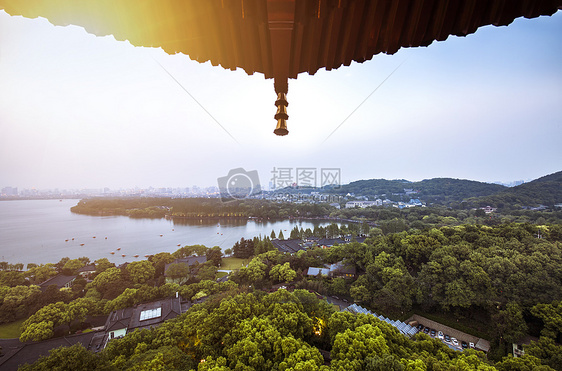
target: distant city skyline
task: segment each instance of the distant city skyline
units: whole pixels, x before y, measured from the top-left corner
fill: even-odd
[[[121,187],[115,187],[101,186],[95,187],[91,186],[79,187],[66,187],[62,186],[48,187],[23,187],[15,185],[15,186],[9,183],[5,184],[0,184],[0,190],[7,188],[13,188],[20,189],[49,191],[58,190],[74,191],[85,190],[101,190],[105,189],[113,191],[120,191],[138,189],[142,190],[155,189],[176,189],[197,188],[201,189],[214,188],[218,189],[218,185],[215,181],[215,184],[189,184],[177,186],[157,186],[149,184],[147,185],[136,185]],[[449,178],[503,185],[507,187],[511,187],[530,182],[539,178],[552,174],[553,173],[540,175],[536,178],[516,179],[505,181],[487,181],[476,179],[458,178],[446,176],[433,178]],[[346,182],[340,183],[343,185],[358,181],[374,179],[399,180],[403,180],[412,182],[416,182],[428,179],[434,179],[426,177],[418,179],[410,179],[403,177],[390,179],[385,178],[369,177],[371,178],[357,179],[352,179]],[[262,188],[266,190],[278,189],[280,187],[275,187],[269,178],[269,181],[260,181]],[[318,183],[317,188],[321,187]]]
[[[142,186],[122,187],[118,188],[102,187],[95,187],[73,188],[65,187],[43,188],[24,188],[15,186],[4,186],[0,185],[0,195],[10,195],[10,192],[21,195],[24,192],[36,191],[44,194],[48,193],[55,194],[77,194],[81,193],[85,194],[90,193],[132,193],[141,191],[145,192],[162,193],[192,193],[212,191],[218,194],[220,188],[216,185],[189,185],[178,187],[168,187]],[[508,182],[502,182],[498,181],[492,182],[483,182],[486,183],[499,184],[508,187],[512,187],[533,181],[534,179],[521,179]],[[279,188],[272,187],[272,184],[262,184],[262,189],[266,191],[272,191],[279,190]],[[385,179],[388,180],[404,180],[416,182],[408,179],[401,178],[397,179]],[[347,183],[342,183],[342,185],[348,184],[352,182],[369,179],[357,179]],[[475,179],[465,179],[463,180],[480,181]]]
[[[274,168],[339,168],[343,184],[362,179],[406,179],[412,181],[443,177],[502,183],[535,179],[561,170],[562,107],[562,12],[533,19],[517,19],[507,27],[486,26],[466,37],[452,37],[424,48],[405,48],[393,55],[375,55],[372,60],[331,71],[320,70],[313,76],[303,74],[289,82],[289,136],[279,138],[272,133],[275,122],[273,82],[258,74],[248,76],[241,70],[234,71],[195,62],[184,55],[166,55],[161,49],[137,48],[109,37],[96,37],[75,26],[55,27],[46,20],[12,17],[0,10],[0,187],[58,189],[213,186],[232,169],[258,170],[261,183],[268,185]],[[363,105],[364,99],[389,77]]]

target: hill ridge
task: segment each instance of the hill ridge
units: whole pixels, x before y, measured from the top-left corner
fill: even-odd
[[[484,206],[517,208],[527,206],[531,207],[541,205],[552,206],[562,201],[562,170],[513,187],[508,187],[500,184],[448,177],[441,177],[426,179],[419,181],[408,181],[404,179],[396,180],[389,180],[382,178],[377,178],[353,181],[343,186],[335,192],[342,194],[352,194],[357,197],[386,198],[396,201],[418,198],[429,204],[440,204],[448,206],[457,206],[461,203],[466,203],[466,206],[480,207]]]

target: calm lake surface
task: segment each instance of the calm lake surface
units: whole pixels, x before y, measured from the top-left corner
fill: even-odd
[[[269,235],[273,229],[277,235],[281,229],[287,239],[295,225],[300,227],[313,229],[315,225],[329,225],[328,221],[288,221],[260,222],[252,220],[198,220],[134,219],[123,216],[89,216],[70,213],[70,207],[77,204],[79,200],[17,200],[0,202],[0,260],[12,263],[55,263],[64,257],[75,258],[86,256],[92,261],[104,257],[115,263],[120,264],[127,261],[142,260],[146,254],[154,254],[160,252],[173,252],[181,246],[199,244],[209,247],[219,246],[223,249],[231,248],[242,236],[246,239],[261,235]],[[139,257],[133,258],[136,253]]]

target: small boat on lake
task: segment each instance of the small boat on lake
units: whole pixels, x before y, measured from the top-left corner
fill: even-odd
[[[114,255],[116,253],[113,251],[111,251],[110,254]]]
[[[122,249],[120,248],[119,246],[117,249],[118,251]]]
[[[80,246],[84,246],[86,244],[82,243],[81,242]]]
[[[125,257],[127,255],[123,254],[122,253],[122,257]]]
[[[135,254],[134,256],[135,258],[139,257],[139,254]]]

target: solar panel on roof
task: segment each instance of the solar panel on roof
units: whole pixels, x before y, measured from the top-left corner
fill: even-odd
[[[140,316],[140,321],[149,320],[155,318],[157,318],[161,316],[161,307],[158,307],[160,308],[145,310],[146,311],[141,311]]]

